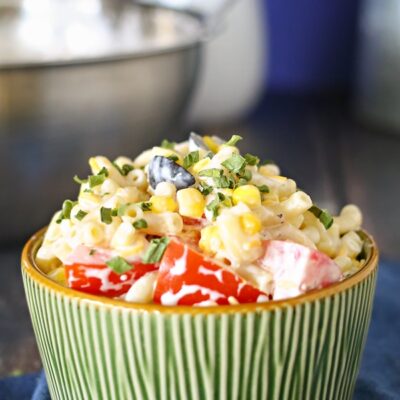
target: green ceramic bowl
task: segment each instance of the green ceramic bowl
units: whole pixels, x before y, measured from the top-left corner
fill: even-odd
[[[351,399],[370,320],[376,281],[378,251],[372,238],[365,234],[369,260],[362,269],[350,278],[324,289],[311,292],[293,299],[257,304],[205,307],[138,305],[81,293],[58,285],[42,274],[35,264],[34,257],[43,237],[43,230],[31,238],[25,247],[22,256],[22,269],[26,295],[33,325],[50,390],[53,399],[93,400],[156,399],[184,400],[233,399],[331,399],[338,400]]]

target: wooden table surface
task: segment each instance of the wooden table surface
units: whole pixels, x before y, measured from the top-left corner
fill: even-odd
[[[345,98],[334,96],[317,96],[269,95],[264,98],[255,112],[246,119],[217,126],[213,124],[195,127],[199,133],[227,136],[237,132],[246,138],[241,144],[242,150],[258,154],[263,158],[274,159],[282,168],[282,173],[293,177],[304,190],[309,193],[318,204],[335,212],[343,205],[350,202],[356,203],[362,208],[365,218],[364,226],[375,236],[384,257],[400,260],[400,186],[399,182],[400,164],[400,135],[389,134],[362,125],[353,118]],[[0,245],[0,376],[36,371],[41,367],[24,296],[19,265],[22,242],[14,245]],[[194,127],[189,127],[184,131],[189,131]]]

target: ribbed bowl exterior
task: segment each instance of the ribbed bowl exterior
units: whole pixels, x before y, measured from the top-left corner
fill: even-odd
[[[38,279],[31,272],[25,255],[23,259],[23,279],[32,322],[51,393],[52,399],[95,400],[153,399],[176,400],[246,399],[250,400],[265,399],[351,399],[370,320],[376,280],[377,256],[372,262],[376,263],[363,278],[351,286],[297,302],[280,302],[275,306],[226,307],[209,309],[179,310],[171,308],[134,308],[82,296],[68,295],[68,289],[60,290],[44,283],[46,278]]]

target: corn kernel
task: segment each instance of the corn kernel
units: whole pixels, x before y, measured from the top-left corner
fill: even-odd
[[[219,145],[212,139],[213,138],[209,136],[205,136],[204,135],[203,140],[206,145],[212,152],[217,153],[219,149]]]
[[[152,205],[151,207],[151,211],[155,213],[170,212],[175,212],[177,209],[177,204],[173,198],[166,196],[152,196],[149,201]]]
[[[49,278],[58,283],[64,286],[67,286],[67,284],[65,272],[65,268],[63,267],[58,267],[50,272],[48,275]]]
[[[207,253],[215,254],[219,250],[222,248],[222,244],[221,240],[219,236],[218,227],[214,226],[207,226],[201,230],[201,238],[199,242],[199,246],[201,250]]]
[[[205,169],[207,169],[208,166],[210,162],[210,158],[207,157],[199,161],[195,164],[193,165],[192,170],[196,174]]]
[[[177,191],[177,199],[179,206],[179,213],[184,216],[196,218],[200,218],[203,214],[205,205],[205,200],[203,196],[197,189],[191,188],[188,188]]]
[[[244,214],[240,216],[240,221],[242,228],[245,233],[249,235],[253,235],[261,231],[262,225],[260,220],[255,214],[251,213],[244,213]]]
[[[235,205],[241,202],[242,202],[251,207],[261,205],[261,195],[259,190],[256,186],[252,185],[243,185],[234,190],[233,195],[233,201]]]

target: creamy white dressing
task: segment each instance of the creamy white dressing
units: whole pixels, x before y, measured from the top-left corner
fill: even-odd
[[[178,303],[184,296],[198,292],[199,292],[203,295],[208,295],[211,301],[215,301],[219,299],[225,297],[221,293],[198,285],[183,285],[180,290],[176,293],[174,293],[170,290],[161,296],[161,304],[166,305],[177,305]]]
[[[224,270],[222,268],[217,270],[218,271],[207,269],[206,267],[202,266],[200,266],[198,270],[199,273],[203,275],[210,275],[215,276],[218,280],[219,282],[224,283],[223,278],[223,274]]]
[[[176,276],[183,275],[186,271],[187,263],[188,247],[185,246],[184,251],[182,255],[179,259],[175,260],[174,266],[170,269],[170,274]]]

